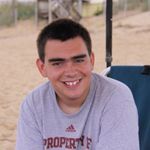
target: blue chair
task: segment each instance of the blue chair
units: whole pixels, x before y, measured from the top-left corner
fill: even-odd
[[[120,81],[126,84],[131,90],[133,94],[138,111],[139,119],[139,130],[140,146],[140,150],[150,150],[150,66],[146,65],[148,66],[111,66],[110,69],[109,73],[106,75],[109,77]]]

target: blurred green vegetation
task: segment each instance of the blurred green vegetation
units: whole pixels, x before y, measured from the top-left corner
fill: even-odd
[[[0,26],[9,26],[13,24],[14,24],[14,19],[13,8],[11,3],[3,3],[1,4],[0,5]],[[35,3],[24,3],[18,2],[16,8],[17,6],[17,20],[21,20],[30,19],[34,17],[35,9]]]
[[[17,9],[17,20],[24,20],[33,18],[35,14],[35,3],[33,2],[28,3],[18,2],[16,7]],[[11,9],[13,9],[11,3],[3,3],[5,4],[0,4],[0,26],[7,25],[5,26],[9,26],[13,24],[14,22],[13,10]],[[85,17],[90,17],[95,15],[99,15],[101,14],[103,10],[103,6],[100,3],[96,4],[84,3],[83,5],[83,9],[82,16]]]
[[[142,11],[146,11],[150,10],[150,0],[143,0],[142,7]]]
[[[0,26],[7,25],[7,26],[11,25],[13,21],[12,10],[12,9],[10,4],[1,4],[0,7]]]
[[[18,20],[22,20],[29,19],[33,17],[35,13],[35,3],[30,3],[32,2],[28,3],[18,3],[17,6],[18,16]]]
[[[141,12],[150,10],[150,0],[119,0],[118,2],[114,2],[113,5],[113,13],[116,14],[122,11],[127,11],[136,10],[140,10]]]
[[[145,11],[150,10],[150,0],[119,0],[118,2],[114,2],[113,5],[113,12],[114,14],[118,13],[122,11],[126,11],[130,10],[139,9],[142,11]],[[18,2],[16,7],[17,9],[17,20],[21,20],[30,19],[34,17],[35,13],[35,3],[33,2],[28,3]],[[14,17],[12,5],[11,3],[4,3],[0,4],[0,26],[6,25],[9,26],[13,24],[14,24]],[[104,10],[104,8],[103,4],[99,3],[94,4],[88,3],[83,3],[82,11],[82,15],[83,17],[87,17],[96,16],[102,14]]]
[[[82,14],[83,17],[87,17],[96,16],[102,14],[103,10],[103,5],[100,3],[96,3],[92,4],[88,3],[83,3]]]

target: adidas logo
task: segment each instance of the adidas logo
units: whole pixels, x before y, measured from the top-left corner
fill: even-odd
[[[65,131],[68,132],[76,132],[76,131],[73,125],[72,124],[68,127],[67,127]]]

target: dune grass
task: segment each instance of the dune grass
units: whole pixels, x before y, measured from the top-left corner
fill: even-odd
[[[91,3],[84,3],[83,5],[82,12],[82,16],[85,17],[89,17],[102,14],[103,10],[103,5],[99,3],[89,4]]]

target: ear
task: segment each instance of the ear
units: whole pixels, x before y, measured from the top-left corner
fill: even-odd
[[[95,61],[95,57],[93,52],[91,52],[90,59],[92,67],[92,71],[93,70]]]
[[[40,59],[39,58],[36,60],[36,64],[39,71],[43,77],[47,77],[47,75],[44,62]]]

